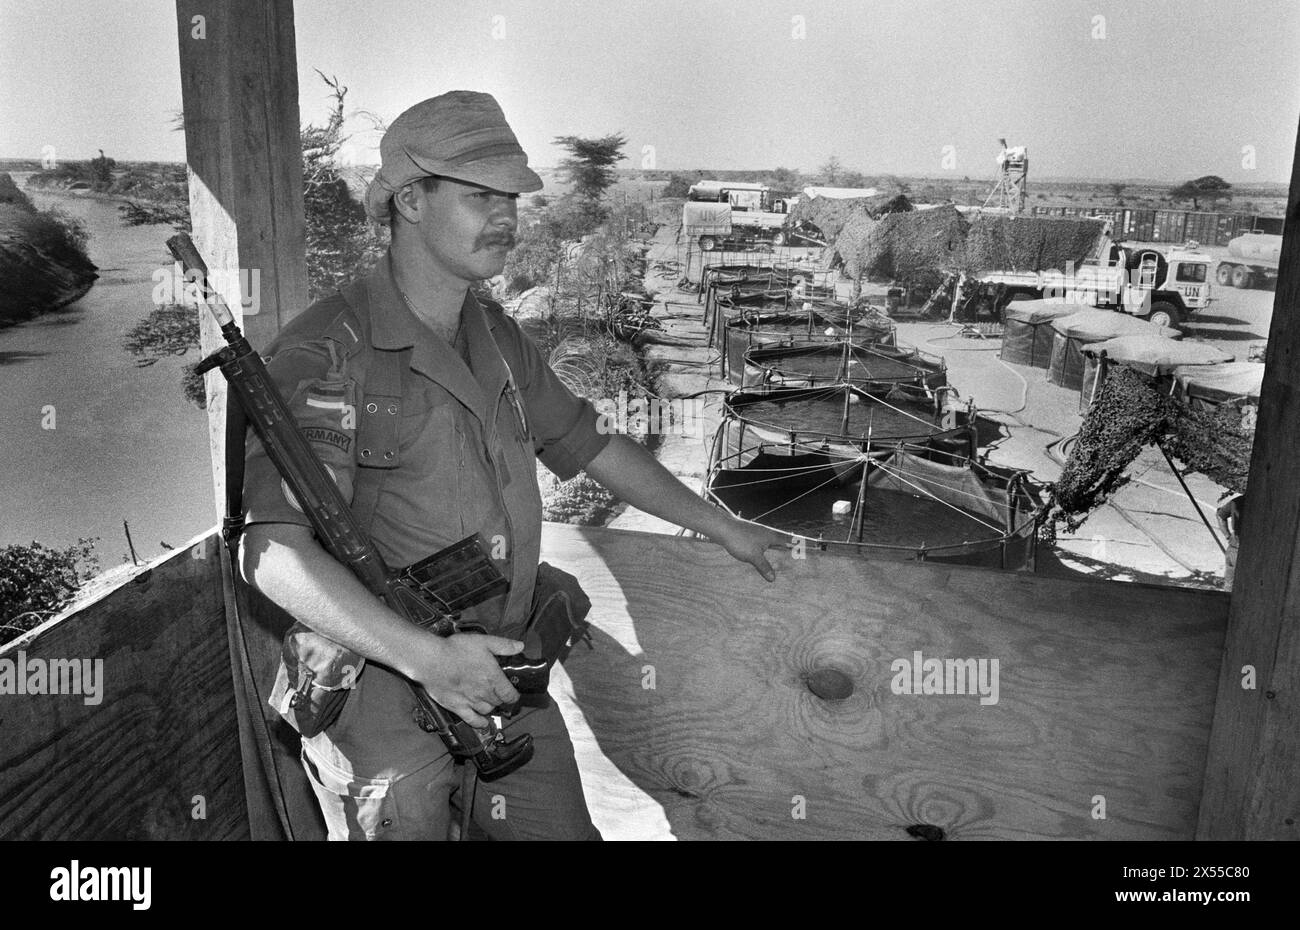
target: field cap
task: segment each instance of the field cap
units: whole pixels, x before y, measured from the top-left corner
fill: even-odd
[[[544,187],[541,178],[527,166],[527,156],[511,129],[499,104],[489,93],[457,90],[417,103],[395,118],[380,143],[381,167],[366,190],[365,207],[370,218],[385,223],[390,215],[392,195],[408,184],[425,177],[442,176],[509,193],[533,192]]]

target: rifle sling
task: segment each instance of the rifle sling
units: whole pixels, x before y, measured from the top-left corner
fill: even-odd
[[[268,727],[250,653],[245,620],[251,621],[250,591],[241,583],[238,561],[238,545],[243,526],[242,500],[247,422],[243,406],[226,390],[225,450],[226,508],[222,523],[222,577],[237,708],[242,759],[254,753],[260,763],[260,773],[253,771],[244,763],[244,781],[251,839],[280,838],[268,835],[264,813],[268,800],[285,839],[293,840],[298,836],[290,806],[300,810],[302,804],[291,804],[288,797],[294,790],[283,783],[275,751],[275,742]],[[298,784],[298,796],[305,787]]]

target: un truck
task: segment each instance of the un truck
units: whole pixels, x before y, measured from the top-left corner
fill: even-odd
[[[1229,258],[1220,261],[1216,271],[1216,280],[1220,285],[1241,288],[1265,287],[1276,280],[1279,265],[1282,236],[1268,233],[1250,232],[1230,240],[1228,244]]]
[[[1137,248],[1103,238],[1098,251],[1106,260],[1085,263],[1077,269],[1053,270],[1042,272],[996,272],[979,276],[976,284],[994,294],[998,311],[1016,299],[1055,299],[1087,306],[1127,313],[1160,325],[1178,328],[1193,314],[1208,307],[1212,299],[1209,271],[1213,258],[1192,248],[1173,248],[1165,252],[1150,247]]]
[[[747,248],[760,243],[785,244],[787,238],[786,223],[788,215],[786,202],[776,198],[768,187],[758,183],[703,180],[689,188],[687,201],[683,207],[683,228],[686,235],[697,240],[702,252],[722,248]]]

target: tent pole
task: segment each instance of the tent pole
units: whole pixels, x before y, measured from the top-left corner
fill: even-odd
[[[862,542],[865,519],[865,498],[872,460],[867,456],[864,461],[857,503],[855,508],[856,512],[854,535],[856,542]]]
[[[1157,441],[1157,445],[1160,449],[1166,461],[1201,520],[1204,524],[1221,552],[1227,551],[1195,499],[1179,471],[1161,442]]]

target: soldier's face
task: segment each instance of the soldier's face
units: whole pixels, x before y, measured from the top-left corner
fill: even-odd
[[[448,274],[467,282],[490,278],[501,273],[508,253],[514,247],[517,224],[517,194],[505,193],[465,182],[442,178],[430,191],[416,185],[422,200],[418,230],[431,260]]]

